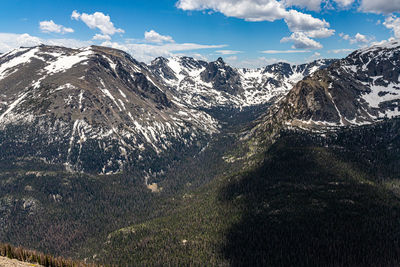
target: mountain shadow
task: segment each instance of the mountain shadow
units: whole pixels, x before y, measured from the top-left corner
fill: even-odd
[[[398,162],[398,155],[390,159],[384,157],[388,162],[380,161],[379,151],[364,149],[355,150],[361,140],[355,134],[352,149],[346,149],[346,146],[317,145],[312,139],[298,134],[290,134],[281,138],[266,152],[264,162],[256,169],[231,178],[229,183],[220,190],[220,200],[228,203],[239,199],[244,203],[241,220],[230,228],[227,235],[226,245],[222,248],[222,252],[232,266],[394,266],[400,264],[400,201],[398,191],[399,180],[379,177],[368,170],[379,167],[392,166],[394,162]],[[362,158],[364,154],[364,161],[352,162],[348,159]],[[392,177],[399,176],[399,172],[392,173]]]

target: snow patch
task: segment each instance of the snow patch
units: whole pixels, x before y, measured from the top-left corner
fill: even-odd
[[[56,55],[56,60],[52,62],[47,66],[45,68],[48,74],[53,74],[66,71],[67,70],[71,68],[75,65],[81,62],[89,60],[89,56],[93,54],[93,51],[89,49],[85,49],[74,55],[63,55],[60,53]]]

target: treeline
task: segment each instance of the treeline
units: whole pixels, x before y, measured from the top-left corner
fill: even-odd
[[[14,259],[25,262],[34,263],[47,267],[99,267],[102,265],[89,264],[59,257],[54,257],[50,255],[31,250],[26,250],[20,247],[14,247],[9,244],[4,244],[0,243],[0,256],[6,257],[10,259]]]

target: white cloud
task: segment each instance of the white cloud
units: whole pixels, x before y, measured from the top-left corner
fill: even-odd
[[[94,44],[93,43],[92,41],[86,41],[75,39],[41,39],[42,43],[48,45],[61,46],[73,48],[79,48],[86,47]]]
[[[300,33],[295,32],[297,33],[292,33],[291,36],[282,38],[281,41],[282,43],[287,42],[292,42],[294,43],[292,47],[294,49],[321,49],[323,46],[318,42],[314,40],[309,38],[306,34],[299,32]]]
[[[346,40],[350,40],[351,38],[348,34],[340,33],[339,32],[339,35],[342,39]]]
[[[149,30],[151,31],[146,31],[144,35],[145,35],[145,39],[147,42],[154,43],[175,42],[171,36],[165,36],[158,33],[153,30]]]
[[[71,15],[71,19],[78,20],[80,19],[81,14],[79,13],[75,10],[74,10]]]
[[[361,0],[360,10],[366,12],[379,13],[388,14],[396,12],[400,12],[400,1],[398,0]]]
[[[268,54],[284,54],[301,53],[308,53],[311,51],[307,50],[264,50],[266,51],[261,51],[261,53]]]
[[[313,38],[327,38],[331,36],[335,33],[335,30],[332,29],[322,28],[318,30],[314,30],[306,32],[305,33],[308,37]]]
[[[227,57],[226,60],[228,62],[237,61],[238,59],[238,57],[236,56],[229,56],[231,57]]]
[[[64,25],[59,25],[53,22],[55,21],[51,20],[49,21],[43,21],[39,22],[39,26],[41,31],[47,33],[59,33],[63,34],[68,33],[72,33],[75,31],[71,28],[69,28],[62,26]]]
[[[390,37],[390,38],[386,40],[376,41],[371,43],[370,45],[373,46],[381,46],[389,43],[390,42],[396,41],[396,38],[392,37]]]
[[[22,46],[26,47],[39,45],[43,42],[37,37],[32,36],[26,33],[24,34],[2,33],[0,33],[0,52],[2,53],[7,52],[13,49],[18,48]]]
[[[95,34],[95,36],[91,39],[96,40],[111,40],[111,37],[109,35],[105,34]]]
[[[316,52],[314,53],[305,60],[309,62],[311,61],[314,61],[321,58],[321,54],[318,52]]]
[[[229,50],[219,50],[215,51],[215,52],[222,55],[233,55],[237,54],[242,53],[241,51]]]
[[[335,1],[338,5],[339,3],[339,6],[345,7],[349,6],[354,3],[354,0],[334,0],[334,3]]]
[[[219,12],[229,17],[234,17],[244,19],[248,21],[273,21],[284,18],[287,12],[284,7],[281,3],[274,0],[237,0],[233,1],[229,0],[179,0],[176,5],[180,9],[188,11],[193,10],[212,10],[216,12]]]
[[[354,39],[349,42],[352,43],[364,43],[364,44],[369,42],[369,38],[365,35],[358,33],[356,34]]]
[[[392,16],[388,17],[387,17],[383,23],[383,25],[387,28],[392,30],[396,38],[400,38],[400,18]]]
[[[111,21],[110,16],[104,14],[104,13],[100,12],[96,12],[92,14],[88,14],[84,13],[81,14],[74,10],[71,15],[71,19],[84,21],[83,22],[91,29],[95,29],[96,28],[100,30],[103,35],[108,35],[110,36],[115,34],[116,33],[124,33],[124,29],[116,28],[114,25]]]
[[[375,38],[369,36],[358,33],[353,37],[350,36],[350,35],[342,33],[340,33],[339,36],[343,39],[347,41],[349,41],[350,44],[357,44],[364,45],[369,43]]]
[[[306,8],[309,10],[316,11],[320,11],[321,7],[321,4],[322,0],[283,0],[282,2],[286,7],[295,6],[302,8]]]
[[[93,43],[89,41],[83,41],[75,39],[42,39],[28,34],[0,33],[0,52],[7,52],[13,49],[18,48],[22,46],[27,47],[36,46],[42,44],[71,47],[76,48],[89,46]]]
[[[194,54],[190,54],[188,55],[194,58],[199,60],[208,61],[207,57],[204,56],[204,55],[197,53],[192,53]]]
[[[275,0],[193,0],[179,0],[177,3],[177,7],[183,10],[211,10],[222,13],[226,16],[240,18],[249,21],[268,21],[272,22],[276,20],[285,19],[286,22],[291,31],[305,31],[318,30],[322,28],[329,27],[329,25],[326,21],[315,18],[308,14],[305,14],[292,9],[287,11],[284,4],[289,5],[304,3],[319,3],[321,0],[289,0],[285,2],[279,2]]]
[[[334,50],[329,50],[328,53],[340,54],[347,53],[354,51],[354,49],[332,49]]]
[[[294,47],[322,48],[322,45],[311,38],[326,38],[334,35],[334,30],[329,29],[330,24],[324,20],[319,19],[307,14],[291,9],[287,10],[287,6],[298,6],[305,7],[312,10],[319,10],[321,3],[327,1],[319,0],[286,0],[279,2],[276,0],[179,0],[175,6],[183,10],[210,10],[221,13],[228,17],[234,17],[250,21],[272,21],[284,19],[290,30],[293,33],[291,37],[285,37],[284,41],[291,41],[295,42]]]
[[[286,15],[285,17],[285,21],[292,32],[321,30],[322,29],[330,27],[329,23],[324,20],[322,20],[312,17],[311,15],[302,13],[295,10],[289,10]]]

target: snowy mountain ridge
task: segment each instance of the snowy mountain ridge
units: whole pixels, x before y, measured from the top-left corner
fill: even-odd
[[[287,63],[279,63],[256,69],[236,69],[229,66],[220,58],[214,62],[207,62],[186,57],[174,57],[172,58],[157,58],[151,63],[149,67],[155,75],[159,77],[171,90],[177,98],[184,100],[185,103],[193,107],[204,107],[209,108],[217,106],[229,106],[239,108],[265,104],[287,94],[290,89],[299,81],[319,69],[325,68],[335,60],[318,60],[308,64],[296,65],[291,65]]]
[[[318,129],[368,125],[384,120],[400,116],[400,41],[391,41],[383,44],[357,50],[345,58],[332,63],[328,68],[317,71],[296,84],[290,92],[269,111],[267,121],[276,120],[284,123],[290,127],[297,127]]]
[[[138,62],[124,52],[107,48],[94,46],[82,49],[73,49],[49,46],[40,46],[29,48],[21,48],[0,56],[0,123],[1,147],[5,158],[9,147],[23,147],[24,153],[16,151],[16,155],[44,158],[47,162],[64,164],[69,171],[92,171],[102,173],[112,173],[120,171],[130,164],[141,166],[145,162],[181,147],[199,146],[213,134],[219,132],[218,122],[205,112],[190,108],[177,102],[171,102],[172,98],[168,92],[148,70],[146,65]]]
[[[145,173],[146,178],[161,171],[170,159],[189,150],[201,151],[214,135],[223,131],[225,126],[235,120],[225,121],[218,116],[221,112],[233,112],[227,116],[234,117],[244,109],[257,110],[252,118],[273,105],[266,115],[283,122],[290,127],[334,127],[369,124],[382,119],[399,116],[400,43],[392,42],[388,44],[358,50],[341,60],[318,60],[307,64],[295,65],[279,63],[256,69],[234,69],[220,58],[212,63],[188,57],[157,58],[148,65],[137,61],[125,52],[109,48],[95,46],[79,49],[50,46],[22,48],[0,55],[0,152],[0,159],[6,160],[10,157],[27,158],[39,158],[49,163],[63,164],[67,170],[110,174],[128,170]]]

